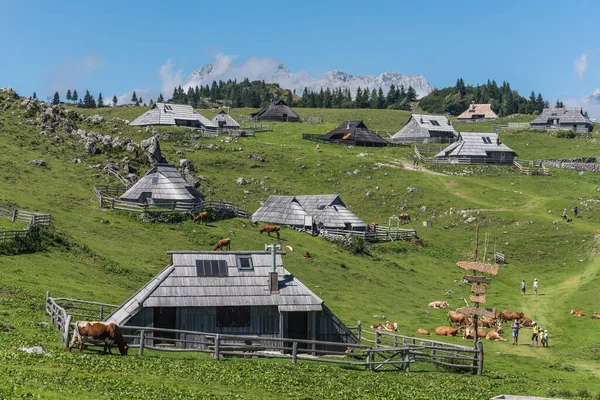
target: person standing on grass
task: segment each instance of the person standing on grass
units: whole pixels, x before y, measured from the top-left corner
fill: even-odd
[[[577,218],[578,211],[578,207],[576,206],[574,206],[573,209],[574,214],[574,218]]]
[[[534,347],[534,341],[536,342],[538,349],[539,347],[539,335],[540,331],[538,325],[536,325],[538,324],[534,325],[532,333],[531,346],[529,347]]]
[[[565,209],[567,208],[563,209],[562,218],[564,220],[568,219],[567,218],[567,209]]]
[[[524,279],[523,279],[521,283],[521,291],[522,295],[525,295],[526,289],[526,283]]]
[[[536,296],[537,294],[538,296],[538,280],[536,279],[534,279],[533,286],[533,290]]]
[[[541,341],[542,347],[548,347],[548,330],[546,329],[544,330],[543,331]]]
[[[512,332],[512,339],[513,345],[518,345],[518,338],[520,326],[520,324],[516,318],[511,326]]]

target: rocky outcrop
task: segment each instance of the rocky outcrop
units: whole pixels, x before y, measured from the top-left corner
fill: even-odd
[[[541,160],[543,165],[552,167],[556,168],[571,169],[577,171],[582,171],[589,172],[600,173],[600,164],[596,164],[598,158],[594,157],[580,157],[578,158],[554,159]]]
[[[159,141],[157,136],[155,135],[146,140],[141,141],[141,149],[145,151],[147,155],[149,162],[153,164],[158,163],[165,163],[166,161],[161,152]]]

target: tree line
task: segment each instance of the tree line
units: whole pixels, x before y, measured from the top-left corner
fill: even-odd
[[[105,103],[101,91],[96,99],[90,93],[88,89],[81,99],[77,90],[72,91],[68,89],[65,96],[66,100],[80,108],[99,108],[108,106],[109,104]],[[140,96],[139,100],[134,90],[132,97],[131,102],[138,106],[142,105],[146,106],[141,97]],[[61,98],[59,93],[57,90],[50,101],[51,104],[56,105],[61,104]],[[112,105],[116,107],[118,103],[118,99],[115,94],[112,98]],[[37,100],[37,95],[34,91],[32,98]],[[152,99],[150,99],[150,104],[153,104]]]

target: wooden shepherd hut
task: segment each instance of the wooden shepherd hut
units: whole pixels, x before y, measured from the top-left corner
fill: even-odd
[[[472,103],[467,110],[466,110],[457,117],[457,120],[462,121],[488,120],[492,120],[498,118],[497,114],[491,109],[491,104],[476,104]]]
[[[497,133],[477,132],[460,132],[458,136],[458,140],[434,156],[434,162],[439,163],[447,163],[452,164],[456,163],[475,164],[512,164],[517,155],[515,151],[500,141]]]
[[[403,128],[392,137],[392,141],[403,143],[453,143],[456,139],[456,132],[447,117],[443,115],[412,114]]]
[[[212,122],[194,110],[192,106],[180,104],[162,103],[154,103],[149,110],[131,122],[130,125],[135,126],[182,126],[207,130],[216,130],[218,125]]]
[[[279,100],[275,102],[272,102],[267,106],[255,113],[251,114],[252,120],[257,121],[270,121],[293,122],[300,122],[300,118],[298,114],[291,109],[283,100]]]
[[[531,127],[536,129],[557,130],[572,130],[576,132],[591,132],[594,126],[593,122],[584,116],[581,108],[544,108],[541,114],[530,123]]]
[[[357,339],[343,323],[326,307],[322,300],[283,267],[281,253],[274,254],[266,251],[220,251],[214,252],[175,251],[167,253],[171,255],[171,263],[110,315],[107,319],[120,325],[161,328],[235,335],[251,335],[266,339],[270,347],[279,348],[283,342],[268,342],[269,338],[307,339],[343,343],[358,343]],[[154,332],[154,336],[176,338],[186,340],[203,340],[203,335]],[[203,345],[188,343],[185,347],[199,347]],[[155,339],[155,344],[160,343],[160,339]],[[306,348],[305,343],[298,346]],[[314,349],[326,349],[321,346]]]
[[[367,229],[367,224],[349,210],[343,202],[338,194],[325,195],[289,196],[270,196],[266,202],[253,214],[251,218],[253,222],[264,222],[301,227],[310,227],[314,221],[325,229],[338,230],[346,230],[363,231]]]
[[[223,110],[222,110],[211,119],[211,123],[212,122],[222,129],[240,129],[240,124],[236,121],[228,114]]]
[[[363,146],[382,147],[387,146],[388,142],[367,128],[363,121],[348,121],[341,124],[331,131],[320,138],[320,141],[342,144]]]
[[[176,203],[184,203],[190,205],[203,204],[204,196],[187,183],[174,166],[169,164],[155,164],[151,169],[120,197],[121,200],[131,202],[170,208]]]

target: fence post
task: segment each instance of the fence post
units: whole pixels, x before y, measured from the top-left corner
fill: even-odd
[[[14,222],[16,219],[18,210],[16,209],[14,209],[13,212],[12,218],[12,222]]]
[[[70,325],[72,317],[71,315],[67,315],[66,321],[65,321],[63,337],[65,347],[68,347],[69,343],[69,335]]]
[[[100,316],[99,314],[100,318],[100,321],[104,320],[103,319],[103,307],[101,304],[100,309]]]
[[[476,360],[477,367],[476,374],[478,375],[482,375],[483,369],[484,356],[483,349],[483,345],[481,341],[478,341],[476,345],[477,351],[478,349],[477,358],[477,362]]]
[[[365,352],[367,353],[366,358],[366,369],[369,369],[371,364],[371,349],[369,349]]]
[[[140,335],[140,342],[138,354],[140,356],[144,355],[143,354],[145,343],[145,330],[141,330]]]
[[[379,347],[380,335],[380,333],[377,329],[375,332],[375,343],[376,347]]]
[[[357,326],[357,337],[360,343],[361,337],[362,328],[361,326],[361,322],[359,319]]]
[[[297,354],[298,342],[294,341],[296,342],[293,342],[292,357],[292,364],[296,364],[297,360]]]
[[[112,198],[111,207],[113,210],[115,207],[115,200],[116,199]]]
[[[216,334],[214,340],[214,353],[213,358],[217,360],[219,360],[219,343],[220,341],[219,334]]]

